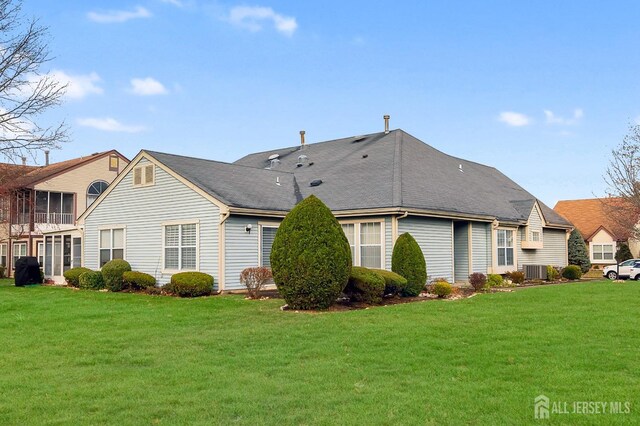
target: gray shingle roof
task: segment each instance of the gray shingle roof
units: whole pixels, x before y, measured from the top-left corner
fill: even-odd
[[[208,193],[230,206],[281,211],[288,211],[302,198],[314,193],[334,211],[393,207],[423,209],[441,212],[494,217],[503,221],[526,221],[537,199],[495,168],[447,155],[420,141],[402,130],[395,130],[388,133],[375,133],[356,138],[352,137],[306,145],[279,149],[248,155],[231,164],[146,151],[157,159]],[[538,200],[546,220],[551,224],[570,226],[567,221]],[[272,165],[268,157],[278,153],[280,162],[270,170],[264,169]],[[322,179],[322,185],[311,187],[310,182],[317,179]],[[275,184],[276,178],[280,179],[280,187]]]

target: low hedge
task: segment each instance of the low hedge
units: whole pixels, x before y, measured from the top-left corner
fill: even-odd
[[[582,274],[581,268],[579,266],[575,265],[569,265],[562,270],[562,276],[567,279],[572,280],[576,280],[581,278]]]
[[[352,301],[361,302],[369,304],[376,304],[381,302],[385,289],[385,279],[375,271],[364,267],[352,267],[348,282],[344,292]]]
[[[209,295],[213,290],[214,278],[210,275],[199,272],[182,272],[172,275],[170,283],[164,286],[165,290],[181,297],[196,297]]]
[[[501,287],[504,285],[504,281],[503,277],[499,274],[489,274],[487,278],[487,282],[486,283],[487,287],[491,288],[494,287]]]
[[[374,272],[380,276],[385,280],[385,284],[384,295],[397,295],[402,293],[407,285],[407,279],[398,274],[394,272],[382,269],[369,269]]]
[[[87,268],[81,267],[76,267],[68,270],[63,273],[63,275],[68,285],[75,287],[79,287],[79,280],[80,276],[86,272],[91,272],[91,270]]]
[[[432,284],[431,289],[432,293],[436,294],[440,298],[444,298],[450,295],[453,290],[451,284],[445,280],[437,280]]]
[[[156,278],[148,274],[142,272],[132,271],[125,271],[122,276],[123,281],[125,286],[135,290],[143,290],[156,285]]]
[[[89,270],[80,275],[79,280],[79,288],[84,289],[88,289],[97,290],[105,288],[105,284],[104,282],[102,273],[99,271],[93,271]]]
[[[106,288],[110,291],[116,292],[124,289],[123,273],[131,270],[131,266],[127,261],[120,259],[114,259],[103,265],[101,270],[102,272]]]
[[[549,265],[548,264],[546,268],[547,270],[547,281],[553,281],[557,280],[560,276],[560,273],[556,267]]]
[[[487,283],[487,278],[485,274],[478,272],[473,272],[469,277],[469,282],[476,292],[480,291],[485,288],[485,287]]]
[[[525,279],[525,275],[524,272],[520,271],[511,271],[506,274],[509,280],[510,279],[511,280],[513,284],[520,284],[524,283]]]

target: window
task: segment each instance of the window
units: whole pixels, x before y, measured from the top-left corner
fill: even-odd
[[[118,171],[119,169],[119,157],[116,155],[110,155],[109,158],[109,170],[112,171]]]
[[[27,256],[27,244],[26,242],[24,243],[14,243],[13,246],[13,259],[12,268],[15,269],[15,265],[17,260],[21,257]]]
[[[383,268],[383,249],[382,247],[383,237],[382,233],[383,229],[382,222],[363,222],[361,223],[345,223],[341,225],[344,232],[349,242],[351,249],[353,265],[374,268]]]
[[[105,191],[109,184],[105,181],[100,180],[94,182],[88,187],[86,199],[86,206],[87,208]]]
[[[261,250],[261,260],[260,265],[264,267],[270,267],[270,256],[272,247],[274,240],[278,227],[274,226],[261,225],[261,240],[260,244]]]
[[[7,244],[0,244],[0,266],[6,267],[7,265]]]
[[[109,261],[115,259],[124,259],[124,228],[115,228],[111,229],[100,229],[100,268]]]
[[[44,242],[38,242],[37,245],[37,256],[38,262],[41,268],[44,267]]]
[[[612,244],[592,244],[593,260],[614,260],[614,250]]]
[[[538,230],[534,231],[531,231],[531,241],[533,242],[537,242],[541,241],[540,236],[540,231],[536,231]]]
[[[146,165],[138,166],[133,169],[133,186],[146,186],[154,184],[154,180],[155,168],[153,164]]]
[[[164,226],[164,270],[197,270],[198,227],[196,223],[190,223],[186,224],[173,224]]]
[[[63,224],[72,225],[75,221],[75,199],[73,193],[66,193],[43,191],[36,191],[35,198],[35,209],[34,222],[37,223]]]
[[[497,248],[498,266],[513,266],[514,264],[513,231],[511,230],[497,229]]]

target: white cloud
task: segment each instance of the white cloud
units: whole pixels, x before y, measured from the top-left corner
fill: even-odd
[[[264,23],[270,21],[274,26],[277,31],[287,36],[292,36],[298,27],[295,17],[286,16],[276,13],[271,7],[262,7],[236,6],[231,9],[228,19],[230,23],[244,29],[254,32],[262,30]]]
[[[114,10],[102,12],[88,12],[87,17],[92,21],[99,23],[122,23],[134,19],[147,18],[151,17],[151,12],[142,6],[137,6],[134,10],[130,11],[124,10]]]
[[[146,130],[146,127],[139,125],[126,125],[112,118],[107,117],[105,118],[81,118],[77,120],[78,124],[85,127],[90,127],[98,130],[110,132],[138,133]]]
[[[184,5],[182,1],[178,0],[159,0],[163,3],[169,4],[173,5],[177,7],[183,7]]]
[[[60,70],[54,70],[48,75],[62,84],[67,84],[65,96],[72,99],[81,99],[91,94],[101,94],[104,92],[103,88],[98,85],[102,80],[98,74],[94,72],[85,75],[77,74],[78,75],[69,74]]]
[[[579,108],[575,109],[571,118],[566,118],[559,116],[555,115],[552,111],[548,110],[544,110],[545,115],[547,124],[568,125],[572,125],[576,124],[581,120],[584,115],[583,110]]]
[[[515,112],[509,111],[499,113],[498,120],[510,126],[519,127],[526,126],[531,124],[532,120],[527,116],[523,114]]]
[[[159,95],[168,93],[167,89],[165,88],[163,84],[151,77],[143,78],[135,78],[131,80],[131,87],[130,91],[134,94],[144,96],[155,95]]]

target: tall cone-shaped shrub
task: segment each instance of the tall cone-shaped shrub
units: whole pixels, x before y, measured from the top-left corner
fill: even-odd
[[[404,233],[398,237],[393,248],[392,259],[392,271],[402,276],[407,280],[407,284],[402,291],[403,296],[411,297],[419,295],[424,288],[427,278],[426,262],[424,256],[420,247],[414,238],[408,233]]]
[[[340,295],[348,282],[352,261],[349,243],[340,225],[329,209],[320,199],[312,195],[302,201],[290,211],[278,228],[272,247],[270,258],[274,281],[280,294],[292,309],[325,309],[332,305]]]
[[[591,267],[588,250],[581,233],[575,228],[571,233],[568,240],[568,261],[569,265],[576,265],[580,267],[583,274],[589,271]]]

